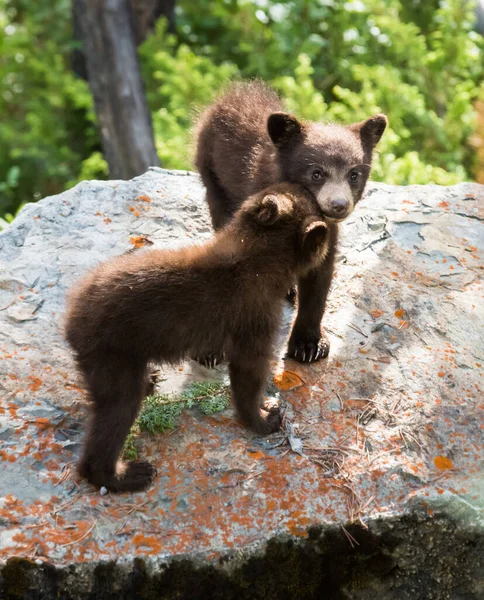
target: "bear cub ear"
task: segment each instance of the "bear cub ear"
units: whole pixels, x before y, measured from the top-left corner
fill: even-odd
[[[281,112],[277,112],[270,115],[268,119],[267,125],[269,136],[276,147],[282,147],[289,143],[293,138],[301,133],[302,128],[300,123],[296,118],[289,114]]]
[[[322,221],[314,221],[307,226],[303,235],[303,250],[309,254],[314,252],[323,244],[326,239],[328,231],[328,228],[326,223]]]
[[[369,146],[372,151],[381,138],[385,130],[388,123],[387,117],[383,114],[377,114],[359,123],[354,124],[353,129],[359,133],[363,143]]]
[[[268,195],[263,197],[256,207],[254,213],[255,219],[260,225],[269,226],[276,222],[280,215],[283,211],[283,207],[279,198],[274,195]]]
[[[290,198],[283,194],[273,194],[269,193],[263,196],[261,200],[257,202],[252,213],[257,223],[264,226],[270,226],[283,217],[292,214],[293,206]]]

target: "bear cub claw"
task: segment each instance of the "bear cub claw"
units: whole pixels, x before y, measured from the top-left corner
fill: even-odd
[[[195,356],[191,358],[200,364],[200,365],[206,367],[204,368],[212,369],[221,364],[224,360],[224,354],[211,353],[203,356]]]
[[[300,337],[291,339],[288,348],[287,357],[294,359],[302,363],[311,363],[327,357],[329,353],[330,347],[329,341],[326,337],[322,336],[319,339],[313,336],[312,340],[309,336],[305,339],[301,339]]]

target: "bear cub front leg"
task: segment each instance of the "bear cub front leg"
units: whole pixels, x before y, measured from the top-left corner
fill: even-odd
[[[231,357],[229,368],[233,402],[243,424],[258,434],[265,435],[278,431],[281,427],[282,419],[280,409],[277,403],[264,398],[265,388],[270,369],[270,361],[268,357],[256,356],[248,358],[242,354],[236,357]]]

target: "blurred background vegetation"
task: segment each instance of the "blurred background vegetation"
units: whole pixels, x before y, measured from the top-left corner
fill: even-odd
[[[229,80],[260,77],[272,84],[285,99],[289,110],[306,119],[349,123],[382,111],[389,116],[390,126],[382,141],[373,179],[395,184],[434,183],[447,185],[465,180],[484,180],[484,38],[476,30],[476,2],[472,0],[178,0],[168,34],[165,18],[159,18],[153,31],[138,48],[139,62],[152,119],[157,150],[164,168],[191,168],[191,128],[197,110],[210,102]],[[0,0],[0,228],[15,215],[22,204],[59,192],[86,178],[107,178],[110,172],[103,157],[91,92],[85,80],[74,73],[72,57],[80,46],[73,37],[71,0]]]

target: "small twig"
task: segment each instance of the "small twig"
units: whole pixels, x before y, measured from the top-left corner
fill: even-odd
[[[28,556],[28,558],[32,560],[36,555],[37,555],[40,548],[39,544],[35,544],[35,542],[33,542],[29,547],[27,550],[29,551]]]
[[[404,438],[408,437],[412,441],[422,450],[423,450],[423,446],[421,443],[411,432],[407,431],[404,432],[401,428],[400,430],[400,434],[405,443]],[[408,449],[408,447],[406,443],[405,444]]]
[[[366,338],[369,338],[369,336],[362,331],[362,330],[352,323],[349,323],[349,326],[353,328],[356,331],[362,335]]]
[[[442,479],[447,477],[453,473],[457,472],[456,471],[456,469],[447,469],[446,471],[432,478],[433,477],[429,478],[429,480],[427,481],[434,483]]]
[[[330,447],[332,446],[325,447],[321,447],[305,446],[306,451],[319,451],[333,453],[341,453],[346,455],[350,454],[344,449],[340,447]]]
[[[429,344],[420,334],[415,331],[413,332],[416,337],[417,337],[422,341],[423,341],[426,346],[429,346]]]
[[[370,343],[372,335],[371,332],[367,339],[360,347],[360,348],[364,349],[362,348],[368,347],[366,346]]]
[[[408,446],[405,434],[404,433],[401,429],[399,432],[401,438],[404,443],[406,449],[408,449]]]
[[[124,516],[126,517],[138,511],[143,510],[146,505],[149,501],[150,500],[146,500],[146,501],[138,505],[136,504],[126,504],[119,507],[119,510],[123,510],[128,509]]]
[[[177,427],[165,435],[165,437],[169,437],[173,435],[181,429],[180,425],[179,427]]]
[[[344,337],[343,335],[339,333],[334,330],[327,327],[325,327],[325,330],[329,332],[337,337],[341,338],[339,339],[344,339]]]
[[[337,391],[333,389],[333,392],[337,397],[340,403],[340,407],[341,411],[344,411],[344,404],[341,398],[341,397]]]
[[[379,458],[382,456],[389,454],[392,454],[401,450],[402,446],[387,451],[383,451],[379,453],[372,457],[370,461],[368,462],[368,466],[369,466]]]
[[[73,504],[80,496],[80,494],[76,494],[70,499],[64,503],[59,506],[59,507],[54,509],[51,513],[53,517],[57,516],[60,512],[64,510]]]
[[[117,529],[114,531],[115,535],[120,535],[128,532],[123,532],[123,528],[124,530],[127,524],[128,526],[128,519],[125,519],[121,526]]]
[[[250,475],[244,479],[239,482],[240,483],[242,483],[250,480],[263,474],[264,472],[265,471],[261,471]]]
[[[216,489],[234,488],[243,483],[244,483],[261,475],[265,472],[264,471],[260,471],[260,472],[255,473],[246,477],[246,478],[241,479],[229,484],[220,485],[215,488]]]
[[[374,495],[373,495],[366,501],[364,505],[360,506],[359,511],[362,512],[372,503],[376,496]]]
[[[97,523],[97,518],[92,524],[90,528],[79,538],[65,544],[61,544],[59,547],[61,548],[75,544],[81,541],[87,537],[92,531],[96,525]]]
[[[67,479],[68,479],[71,473],[72,468],[71,467],[71,463],[68,463],[63,465],[61,473],[61,477],[59,479],[55,484],[54,482],[54,486],[56,486],[62,483]]]
[[[355,546],[355,545],[359,546],[360,545],[358,541],[349,533],[343,525],[341,525],[341,527],[349,542],[352,548],[356,547]]]

